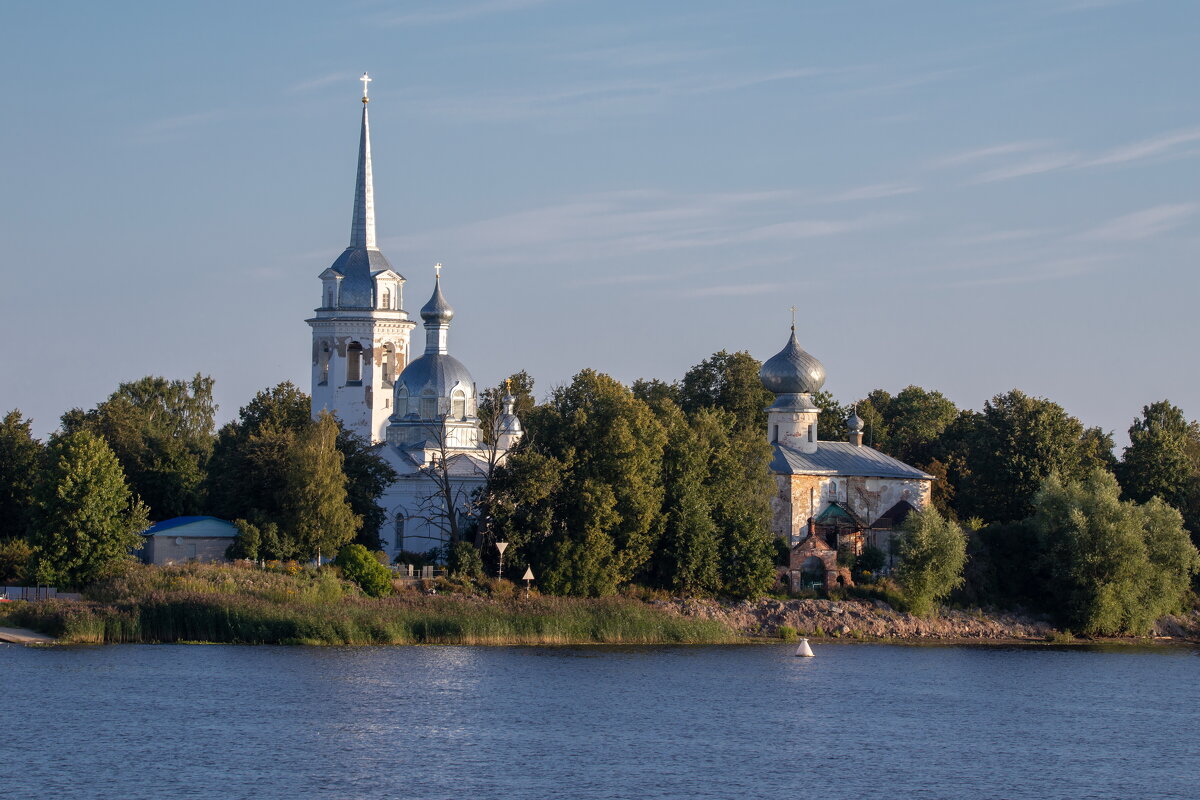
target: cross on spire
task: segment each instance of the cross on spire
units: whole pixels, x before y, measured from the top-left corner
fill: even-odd
[[[797,306],[793,305],[790,308],[792,319],[791,328],[793,332],[795,331],[796,317]]]
[[[435,263],[435,277],[440,280],[440,273],[443,267],[442,262]]]
[[[365,105],[368,101],[368,83],[372,81],[368,74],[364,72],[362,76],[359,80],[363,83],[363,95],[362,100]]]

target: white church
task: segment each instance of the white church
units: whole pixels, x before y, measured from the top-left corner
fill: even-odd
[[[514,397],[503,397],[503,410],[485,437],[478,414],[479,393],[469,370],[448,351],[448,332],[455,312],[443,295],[438,264],[432,296],[419,312],[425,328],[425,351],[413,359],[410,338],[415,325],[404,308],[404,277],[395,271],[376,245],[367,88],[370,77],[363,75],[363,103],[356,186],[350,244],[321,276],[321,305],[307,322],[312,328],[312,412],[315,417],[323,411],[335,412],[345,427],[371,443],[400,477],[379,499],[390,523],[380,532],[390,554],[427,551],[448,541],[452,522],[460,534],[472,523],[474,494],[522,435],[521,424],[513,412]]]

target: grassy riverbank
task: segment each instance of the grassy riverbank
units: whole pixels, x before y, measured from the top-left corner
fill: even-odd
[[[168,568],[136,567],[91,588],[82,602],[11,603],[0,609],[0,624],[31,628],[73,643],[159,643],[182,642],[347,645],[384,644],[453,644],[460,645],[725,643],[738,638],[723,622],[686,617],[627,598],[587,599],[525,596],[507,584],[495,585],[494,592],[477,595],[442,594],[432,597],[412,589],[384,599],[369,599],[329,570],[299,571],[296,575],[227,566],[192,565]]]

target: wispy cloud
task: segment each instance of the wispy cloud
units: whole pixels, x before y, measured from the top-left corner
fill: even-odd
[[[1077,257],[1037,260],[1023,264],[1015,264],[1003,269],[996,270],[996,274],[953,282],[947,285],[958,288],[975,288],[1035,283],[1076,277],[1094,271],[1111,262],[1113,257],[1105,255],[1087,255]]]
[[[1024,160],[1019,162],[998,167],[982,172],[973,179],[973,183],[988,183],[1007,180],[1059,170],[1076,164],[1080,159],[1077,155],[1069,153],[1052,153]]]
[[[989,160],[998,157],[1027,152],[1043,148],[1048,143],[1038,140],[1025,140],[987,146],[954,153],[935,159],[929,166],[936,168],[947,168],[971,164],[984,160]]]
[[[830,237],[896,223],[898,216],[881,214],[840,218],[815,218],[803,215],[806,202],[795,193],[775,191],[718,193],[687,195],[641,190],[586,195],[567,199],[562,202],[395,240],[397,247],[408,251],[443,252],[446,242],[453,242],[459,255],[493,264],[552,264],[615,260],[658,254],[744,245],[757,258],[767,257],[781,245],[812,238]]]
[[[784,287],[779,283],[758,283],[750,284],[740,283],[738,284],[731,284],[687,289],[682,292],[683,296],[695,298],[710,297],[723,297],[746,296],[764,294],[777,291]]]
[[[338,71],[297,83],[286,88],[285,92],[289,94],[294,94],[312,91],[343,81],[348,83],[356,76],[349,72],[343,71]]]
[[[142,126],[136,133],[137,137],[144,140],[160,140],[192,128],[198,127],[226,116],[228,112],[225,108],[168,117],[152,121]]]
[[[441,3],[387,18],[383,22],[390,25],[403,26],[434,25],[466,21],[487,16],[525,10],[533,7],[547,4],[550,0],[483,0],[483,2],[454,4],[448,3]]]
[[[888,183],[879,183],[850,189],[833,195],[826,199],[829,203],[847,202],[880,199],[919,192],[919,187],[910,184]]]
[[[1171,154],[1176,151],[1179,145],[1200,141],[1200,127],[1169,132],[1112,149],[1087,162],[1083,166],[1093,167],[1119,164]]]
[[[1104,242],[1127,242],[1143,240],[1165,233],[1180,226],[1200,208],[1195,202],[1182,204],[1165,204],[1118,217],[1078,235],[1081,240]]]

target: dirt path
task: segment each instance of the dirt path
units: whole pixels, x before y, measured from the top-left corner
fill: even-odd
[[[58,639],[29,629],[17,628],[0,627],[0,642],[16,643],[21,644],[48,644],[55,643]]]

